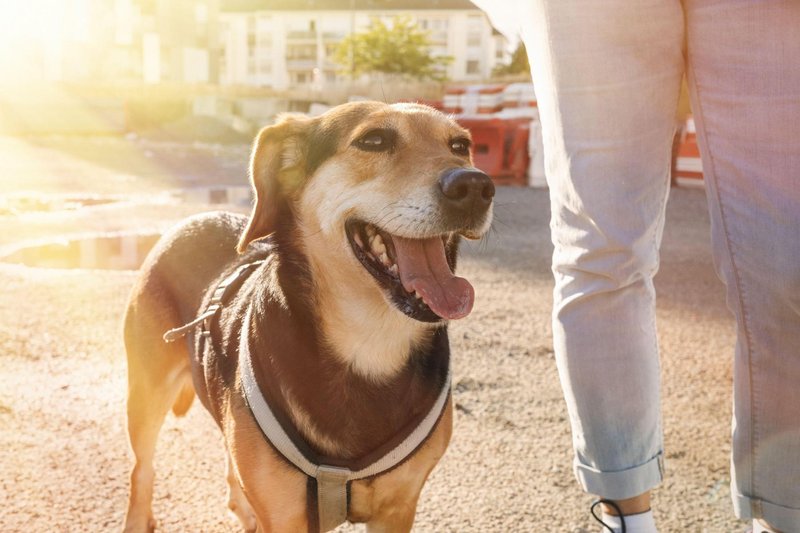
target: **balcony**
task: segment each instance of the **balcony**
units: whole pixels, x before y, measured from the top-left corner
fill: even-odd
[[[346,33],[344,32],[323,32],[322,37],[323,41],[327,43],[337,43],[345,39]]]
[[[309,58],[295,59],[287,58],[286,64],[287,70],[292,71],[308,71],[312,70],[317,67],[317,62],[316,58]]]
[[[449,34],[447,30],[442,31],[430,31],[429,36],[430,42],[433,44],[446,44],[448,41]]]
[[[311,43],[316,42],[317,35],[316,31],[288,31],[287,34],[287,41],[294,43],[302,42],[306,43],[311,41]]]

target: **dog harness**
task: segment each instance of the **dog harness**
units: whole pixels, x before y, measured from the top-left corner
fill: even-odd
[[[242,334],[239,347],[239,364],[245,398],[261,430],[274,447],[290,462],[305,474],[315,479],[317,484],[317,500],[320,531],[328,531],[345,522],[348,514],[347,483],[351,481],[375,476],[390,470],[408,458],[430,435],[444,410],[451,389],[451,378],[449,368],[445,382],[434,404],[423,420],[403,441],[381,458],[361,470],[353,471],[347,468],[318,464],[308,460],[284,430],[273,413],[260,390],[253,371],[247,335]],[[249,324],[250,311],[248,310],[244,323]]]
[[[417,427],[396,446],[381,458],[364,468],[354,471],[347,468],[314,463],[303,454],[281,425],[263,396],[254,374],[247,333],[251,318],[251,308],[248,308],[243,323],[239,346],[239,366],[245,400],[265,437],[278,452],[299,470],[316,481],[317,493],[317,511],[319,530],[323,532],[332,530],[347,520],[348,510],[348,485],[350,481],[373,477],[391,470],[407,459],[431,434],[446,407],[451,390],[451,372],[449,368],[443,386],[430,410]],[[205,338],[211,334],[210,322],[220,311],[233,292],[239,288],[244,277],[265,261],[259,261],[240,266],[216,288],[205,311],[189,324],[167,331],[163,337],[166,342],[171,342],[184,336],[195,327],[203,324],[202,334]]]

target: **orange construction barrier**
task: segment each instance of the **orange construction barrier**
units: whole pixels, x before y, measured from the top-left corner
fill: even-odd
[[[477,113],[482,114],[490,114],[495,113],[503,109],[504,97],[503,91],[506,87],[498,85],[479,88],[478,90],[477,109]]]
[[[466,89],[461,87],[448,87],[443,99],[442,110],[446,113],[459,114],[463,112],[461,104],[461,97],[466,91]]]
[[[703,186],[703,174],[699,148],[697,143],[695,123],[693,118],[690,115],[680,133],[680,139],[674,166],[673,175],[673,179],[676,185],[683,186]]]
[[[493,118],[482,119],[474,118],[461,118],[457,121],[464,127],[471,131],[473,142],[473,160],[476,167],[485,172],[499,185],[510,185],[527,186],[527,172],[529,161],[528,149],[529,121],[525,119],[516,119],[508,120]]]

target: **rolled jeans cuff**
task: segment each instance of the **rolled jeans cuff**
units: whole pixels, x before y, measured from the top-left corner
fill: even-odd
[[[795,509],[768,502],[763,500],[759,500],[746,496],[734,492],[732,496],[735,515],[742,520],[750,520],[756,518],[762,519],[767,521],[771,527],[776,528],[787,533],[795,533],[800,532],[800,509]]]
[[[659,485],[663,478],[663,453],[660,453],[645,463],[625,470],[607,472],[598,470],[592,467],[582,464],[576,458],[574,466],[575,475],[581,485],[586,492],[610,499],[617,500],[631,498],[644,493]]]

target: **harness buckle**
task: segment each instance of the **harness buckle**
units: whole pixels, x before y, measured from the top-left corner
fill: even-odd
[[[188,332],[199,325],[201,325],[199,336],[206,340],[211,338],[211,321],[218,313],[232,293],[239,288],[242,282],[242,278],[252,270],[270,259],[268,258],[239,266],[236,270],[221,282],[215,289],[205,311],[189,323],[177,328],[171,329],[163,334],[163,340],[168,343],[184,337]]]
[[[221,304],[211,304],[207,309],[205,314],[208,316],[203,320],[200,335],[206,339],[209,339],[211,336],[211,322],[217,314],[221,308]]]

